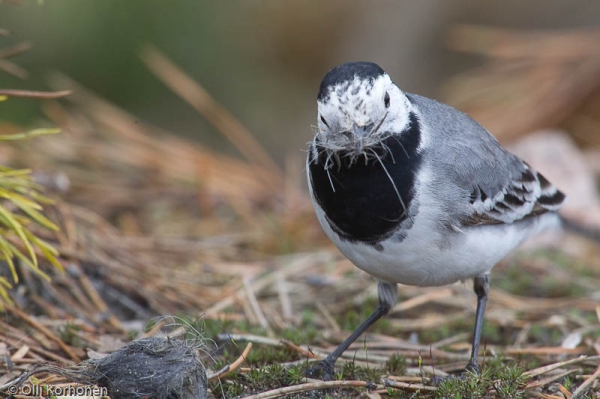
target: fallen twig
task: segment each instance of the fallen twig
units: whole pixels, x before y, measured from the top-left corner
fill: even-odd
[[[249,353],[252,348],[252,342],[249,342],[246,347],[242,353],[234,362],[229,365],[224,366],[223,368],[215,373],[208,375],[208,380],[210,381],[222,378],[229,374],[235,370],[246,360]]]

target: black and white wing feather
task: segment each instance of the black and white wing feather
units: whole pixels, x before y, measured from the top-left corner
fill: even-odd
[[[486,224],[511,223],[525,218],[542,214],[551,211],[557,211],[565,201],[565,195],[540,174],[521,160],[523,169],[521,175],[511,180],[497,192],[487,193],[477,185],[473,186],[470,198],[474,213],[463,219],[462,224],[468,226]]]
[[[565,201],[565,195],[561,192],[539,173],[518,157],[506,151],[488,131],[465,114],[449,106],[427,98],[407,93],[409,100],[418,111],[418,115],[422,121],[427,121],[428,134],[436,136],[431,141],[437,143],[428,147],[429,157],[436,160],[434,179],[438,179],[436,186],[443,199],[453,203],[447,208],[448,213],[461,209],[450,220],[461,220],[461,226],[472,226],[490,224],[509,224],[525,218],[542,214],[546,212],[558,210]],[[454,190],[449,190],[449,182],[453,183]]]

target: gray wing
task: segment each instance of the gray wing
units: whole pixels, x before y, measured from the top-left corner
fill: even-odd
[[[434,161],[435,178],[439,196],[446,200],[455,201],[452,206],[448,206],[448,211],[459,209],[458,214],[454,216],[460,220],[463,226],[490,224],[511,223],[524,218],[558,210],[565,200],[565,195],[540,174],[519,158],[505,150],[489,132],[465,114],[449,106],[427,98],[407,93],[408,98],[417,110],[423,129],[428,129],[433,142],[424,149]]]

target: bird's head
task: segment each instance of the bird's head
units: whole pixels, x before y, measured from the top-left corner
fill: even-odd
[[[378,149],[384,139],[395,133],[400,133],[409,123],[410,104],[404,94],[392,81],[388,75],[377,64],[366,62],[353,62],[337,66],[326,74],[321,84],[317,100],[318,106],[318,122],[315,140],[322,149],[337,159],[344,158],[349,159],[351,164],[361,156],[369,157],[369,152]]]

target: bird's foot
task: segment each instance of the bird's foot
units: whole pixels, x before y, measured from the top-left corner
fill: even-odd
[[[306,370],[306,376],[309,378],[321,379],[325,381],[329,381],[333,379],[334,373],[334,363],[326,359],[325,360],[314,363],[311,367]]]
[[[471,373],[480,374],[479,366],[478,366],[477,362],[471,361],[469,361],[469,362],[462,373],[460,374],[463,375],[467,373]]]

